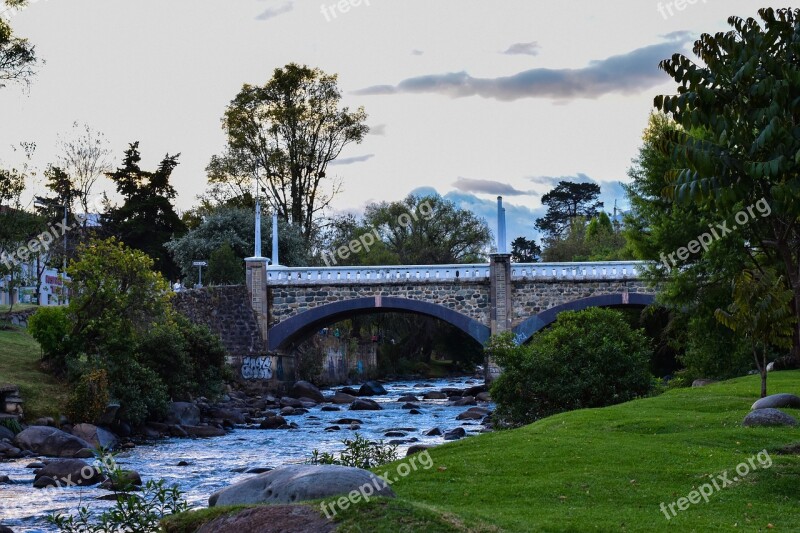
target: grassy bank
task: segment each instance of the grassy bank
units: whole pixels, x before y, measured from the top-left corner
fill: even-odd
[[[41,354],[39,344],[23,330],[16,328],[9,330],[0,330],[0,382],[19,385],[22,397],[25,402],[24,407],[26,420],[30,421],[42,416],[52,416],[57,417],[67,398],[67,386],[39,368]]]
[[[697,389],[674,390],[655,398],[643,399],[608,408],[577,411],[554,416],[517,430],[491,433],[438,447],[430,452],[435,465],[428,470],[418,470],[392,485],[399,499],[358,505],[339,515],[341,531],[393,532],[398,531],[653,531],[718,531],[734,529],[753,531],[791,531],[800,523],[800,455],[778,455],[779,448],[800,441],[800,428],[743,428],[740,423],[757,397],[758,377],[752,376]],[[711,494],[708,502],[695,503],[668,520],[659,505],[670,504],[727,471],[730,480],[737,476],[736,467],[766,448],[772,463],[768,468],[757,461],[744,478]],[[800,371],[770,374],[770,392],[800,393]],[[378,470],[394,472],[394,464]]]

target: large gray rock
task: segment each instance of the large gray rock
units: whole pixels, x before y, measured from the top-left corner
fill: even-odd
[[[83,455],[83,451],[92,447],[90,443],[83,439],[49,426],[31,426],[21,432],[15,437],[14,442],[17,447],[34,452],[39,455],[58,457],[74,457]]]
[[[796,426],[798,423],[795,418],[777,409],[771,408],[765,408],[753,411],[746,416],[743,422],[743,426]]]
[[[105,479],[98,469],[79,459],[69,459],[65,460],[51,461],[42,468],[36,471],[35,481],[46,478],[54,481],[56,483],[39,483],[36,488],[45,488],[41,485],[48,486],[55,486],[65,488],[73,486],[90,486],[101,482]]]
[[[336,392],[331,399],[332,403],[341,405],[346,404],[350,404],[354,402],[357,398],[349,394],[341,392]]]
[[[800,409],[800,397],[795,395],[782,393],[783,394],[776,394],[764,397],[756,401],[752,406],[751,410],[756,410],[768,408],[791,408]]]
[[[310,506],[292,505],[271,505],[245,509],[237,512],[224,514],[206,523],[199,528],[195,533],[246,533],[257,532],[262,533],[272,531],[301,533],[305,532],[322,533],[332,533],[336,531],[336,525],[320,514],[319,510]]]
[[[356,468],[334,465],[288,465],[256,476],[216,492],[209,499],[209,506],[260,504],[276,504],[295,503],[308,500],[320,499],[347,494],[354,490],[371,491],[374,496],[395,497],[394,492],[377,476],[369,471]]]
[[[72,429],[72,434],[90,443],[95,447],[100,446],[107,449],[110,449],[117,445],[118,441],[117,437],[109,431],[91,424],[77,424]]]
[[[388,394],[385,388],[379,383],[375,381],[368,381],[359,388],[358,395],[361,396],[365,396],[384,395]]]
[[[184,425],[195,426],[200,424],[201,413],[198,407],[192,403],[186,402],[172,402],[169,406],[168,413],[165,422],[171,425]]]
[[[0,425],[0,440],[7,439],[8,441],[12,441],[14,439],[15,435],[11,430],[6,427],[2,425]]]
[[[225,430],[212,426],[182,426],[182,428],[189,436],[201,438],[205,438],[225,436],[227,434]]]
[[[378,403],[373,400],[368,399],[364,398],[359,398],[353,402],[350,407],[350,410],[382,410],[382,407]]]
[[[293,398],[308,398],[318,403],[322,403],[326,400],[320,390],[314,385],[309,382],[301,380],[294,383],[289,392],[289,396]]]

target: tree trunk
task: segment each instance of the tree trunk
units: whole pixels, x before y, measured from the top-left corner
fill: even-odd
[[[761,393],[760,397],[762,398],[766,397],[767,393],[767,379],[766,356],[766,348],[763,352],[762,357],[760,360],[755,347],[753,345],[753,353],[757,368],[759,370],[761,378]]]

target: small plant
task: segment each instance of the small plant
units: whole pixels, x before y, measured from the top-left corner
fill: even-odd
[[[22,426],[18,420],[11,418],[13,419],[4,419],[0,420],[0,426],[4,426],[16,435],[22,431]]]
[[[129,472],[121,470],[114,459],[114,455],[103,449],[97,449],[96,453],[98,457],[98,469],[111,480],[116,500],[115,506],[99,515],[93,515],[87,507],[81,507],[76,516],[56,513],[47,517],[47,521],[63,533],[154,533],[161,531],[160,522],[166,516],[187,511],[190,508],[178,486],[167,487],[164,480],[155,481],[151,480],[146,483],[140,494],[129,494],[134,489]]]
[[[353,439],[343,439],[345,449],[339,454],[338,458],[333,454],[326,452],[321,453],[315,449],[309,462],[313,464],[336,465],[347,466],[365,469],[377,467],[398,460],[397,445],[384,444],[384,441],[372,442],[356,432]]]
[[[71,394],[68,400],[65,411],[68,418],[74,423],[84,422],[93,423],[97,421],[107,407],[109,400],[109,384],[108,373],[103,369],[98,369],[83,375]]]

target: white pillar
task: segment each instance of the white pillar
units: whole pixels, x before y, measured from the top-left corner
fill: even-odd
[[[273,211],[272,226],[272,266],[279,266],[278,241],[278,216],[277,211]]]

